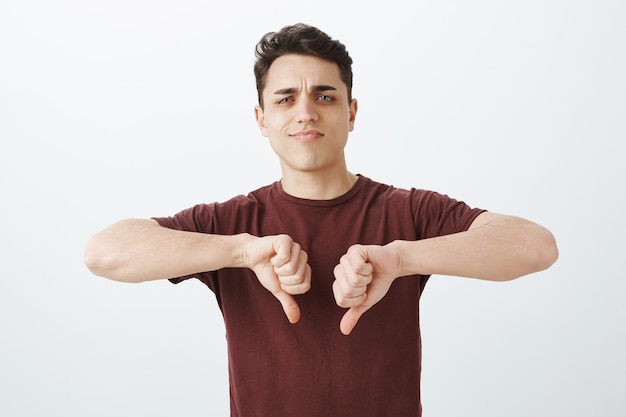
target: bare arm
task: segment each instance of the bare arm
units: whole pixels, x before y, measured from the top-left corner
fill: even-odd
[[[126,219],[113,224],[95,235],[87,243],[84,260],[88,268],[96,275],[123,282],[137,282],[178,277],[200,272],[215,270],[228,266],[243,266],[240,247],[244,242],[244,235],[225,236],[179,231],[161,227],[156,221],[149,219]]]
[[[178,277],[201,272],[217,270],[227,267],[243,267],[252,269],[263,286],[279,300],[290,322],[298,322],[300,315],[299,308],[292,295],[305,293],[310,287],[311,273],[307,255],[296,242],[286,235],[260,237],[244,234],[226,236],[173,230],[160,226],[156,221],[149,219],[127,219],[115,223],[92,237],[87,244],[84,257],[85,264],[96,275],[123,282],[137,282]]]
[[[548,268],[558,258],[558,251],[554,237],[548,230],[537,224],[521,218],[484,212],[475,219],[468,231],[419,241],[394,241],[385,246],[367,245],[353,245],[341,259],[334,272],[336,280],[333,285],[333,291],[338,305],[349,309],[342,319],[341,329],[344,334],[349,334],[362,314],[382,299],[395,279],[402,276],[439,274],[498,281],[510,280]]]
[[[400,263],[398,274],[402,276],[418,273],[425,275],[433,274],[458,276],[497,281],[509,280],[546,269],[554,263],[559,255],[554,237],[548,230],[537,224],[521,218],[485,212],[478,216],[466,232],[412,242],[398,241],[390,244],[398,253]]]

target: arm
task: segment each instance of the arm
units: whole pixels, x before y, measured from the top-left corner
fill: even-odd
[[[344,334],[349,334],[362,314],[383,298],[395,278],[403,276],[440,274],[496,281],[510,280],[548,268],[559,257],[554,237],[548,230],[535,223],[516,217],[485,212],[477,217],[466,232],[415,241],[395,241],[383,246],[368,246],[356,245],[350,248],[335,269],[335,281],[333,288],[337,304],[342,307],[350,308],[341,321],[341,329]]]
[[[139,282],[183,276],[199,272],[215,270],[228,266],[241,266],[241,254],[238,250],[243,243],[243,235],[220,236],[174,230],[162,227],[156,221],[149,219],[126,219],[113,224],[92,237],[87,243],[84,260],[88,268],[96,275],[123,282]]]
[[[395,241],[390,244],[395,247],[401,262],[398,273],[402,276],[417,273],[425,275],[435,274],[465,277],[496,281],[506,281],[546,269],[554,263],[559,255],[554,237],[548,230],[537,224],[521,218],[485,212],[476,218],[470,226],[468,231],[414,242]]]
[[[241,234],[229,236],[180,231],[161,227],[156,221],[149,219],[126,219],[112,225],[92,237],[87,244],[84,257],[85,264],[96,275],[123,282],[138,282],[171,278],[230,267],[243,267],[252,269],[263,286],[271,292],[281,303],[290,322],[297,322],[300,315],[299,309],[292,296],[306,292],[310,286],[310,271],[307,254],[287,235],[257,237],[247,234]]]

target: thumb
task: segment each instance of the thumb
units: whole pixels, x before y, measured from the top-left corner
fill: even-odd
[[[290,323],[294,324],[298,322],[300,318],[300,309],[293,296],[284,291],[280,290],[272,294],[278,299],[281,304],[284,311]]]
[[[366,305],[362,304],[361,305],[350,308],[343,316],[340,323],[340,328],[341,332],[345,335],[349,335],[352,331],[360,318],[370,307]]]

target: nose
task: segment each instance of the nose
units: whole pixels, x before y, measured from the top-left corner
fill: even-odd
[[[299,101],[298,106],[297,104],[296,121],[299,123],[304,123],[312,121],[316,121],[318,119],[318,115],[316,111],[314,103],[311,100],[305,99]]]

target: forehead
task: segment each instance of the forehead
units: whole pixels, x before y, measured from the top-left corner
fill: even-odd
[[[276,59],[271,65],[267,75],[266,84],[266,88],[271,92],[283,88],[296,88],[300,89],[303,86],[330,85],[340,89],[344,83],[341,78],[338,65],[336,63],[312,56],[294,55],[285,55]]]

